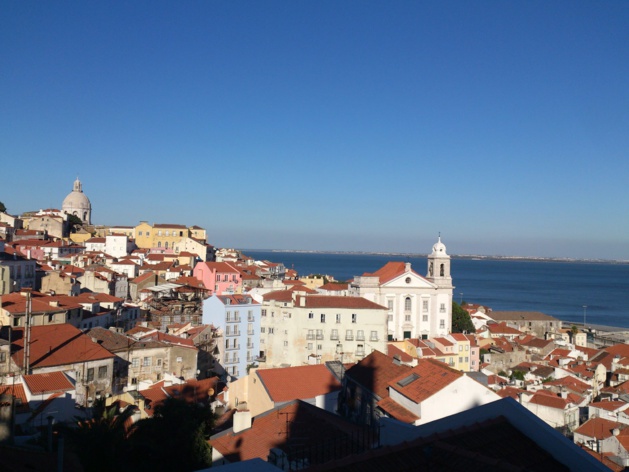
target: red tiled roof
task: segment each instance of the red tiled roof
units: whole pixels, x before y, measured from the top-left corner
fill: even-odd
[[[532,403],[544,406],[563,410],[571,403],[568,399],[564,399],[558,396],[551,394],[548,392],[542,390],[535,393],[530,400],[530,403]]]
[[[55,325],[31,326],[30,361],[31,368],[40,368],[53,366],[66,365],[83,362],[113,358],[115,356],[72,325],[68,324],[53,324]],[[21,369],[24,355],[22,350],[24,342],[23,335],[24,328],[13,328],[13,345],[17,348],[12,356],[13,360]]]
[[[341,291],[348,290],[349,284],[347,283],[335,283],[329,282],[319,287],[320,290],[333,291]]]
[[[377,406],[381,408],[386,413],[390,416],[402,422],[412,424],[420,418],[414,414],[389,397],[386,397],[377,402]]]
[[[325,295],[311,295],[305,297],[305,307],[310,308],[339,308],[362,309],[386,309],[386,308],[362,297],[327,296]],[[298,300],[296,305],[300,306],[300,300]],[[303,297],[297,297],[300,299]]]
[[[420,359],[417,365],[408,373],[401,375],[389,382],[389,386],[416,403],[420,403],[438,392],[448,385],[457,380],[465,374],[461,372],[453,369],[441,362],[431,359]],[[411,376],[415,379],[404,385],[400,383]]]
[[[55,371],[57,372],[40,373],[29,375],[24,375],[24,380],[29,389],[32,394],[39,394],[72,390],[74,389],[74,386],[63,371]]]
[[[271,448],[279,448],[284,450],[316,444],[333,443],[341,450],[347,451],[356,446],[353,442],[363,430],[360,426],[350,423],[338,416],[304,402],[296,400],[283,407],[275,409],[257,416],[253,419],[252,427],[236,434],[230,430],[212,437],[209,442],[211,446],[224,456],[238,457],[242,461],[258,458],[267,461]],[[334,447],[321,448],[321,452],[316,459],[322,460],[331,459],[337,451]]]
[[[270,396],[271,400],[275,402],[284,402],[299,399],[304,400],[313,398],[317,396],[341,389],[340,383],[324,364],[319,365],[311,365],[270,369],[259,369],[256,372]]]
[[[405,273],[406,262],[391,261],[386,263],[383,267],[372,273],[366,273],[362,275],[367,276],[377,276],[381,285]],[[419,277],[424,278],[413,270],[410,272]]]
[[[604,439],[611,437],[613,430],[617,428],[620,429],[627,427],[615,421],[606,420],[605,418],[594,417],[588,420],[576,429],[574,432],[591,438]]]
[[[613,400],[611,401],[605,401],[591,402],[588,406],[602,409],[608,411],[614,411],[618,410],[622,411],[629,407],[629,403],[621,401]]]
[[[369,390],[379,397],[383,398],[388,396],[388,385],[390,381],[398,377],[406,375],[411,371],[411,367],[401,364],[399,365],[395,364],[393,358],[375,350],[359,362],[346,371],[346,375],[360,385]]]
[[[396,355],[398,355],[399,356],[401,361],[404,362],[409,363],[413,361],[413,357],[397,347],[391,343],[389,343],[388,346],[388,355],[392,357]]]

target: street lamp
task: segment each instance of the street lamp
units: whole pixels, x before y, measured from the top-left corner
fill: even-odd
[[[587,305],[583,305],[584,314],[584,318],[583,327],[585,330],[586,322],[586,315]]]

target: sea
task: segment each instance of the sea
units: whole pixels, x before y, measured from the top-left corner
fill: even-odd
[[[494,310],[521,311],[539,311],[567,322],[583,323],[629,329],[629,263],[570,261],[473,258],[452,256],[451,265],[455,301],[481,304]],[[254,250],[243,249],[243,253],[257,260],[266,260],[283,263],[286,267],[294,269],[302,276],[313,274],[331,275],[338,281],[347,281],[358,275],[375,271],[390,261],[411,262],[412,268],[421,275],[426,275],[427,255],[404,255],[357,253],[337,253]]]

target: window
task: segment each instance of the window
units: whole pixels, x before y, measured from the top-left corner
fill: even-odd
[[[322,350],[322,346],[321,344],[317,344],[317,350],[320,351]]]
[[[440,313],[444,313],[446,312],[445,303],[441,303],[440,306]]]
[[[261,333],[265,333],[265,327],[261,327],[260,330]]]
[[[459,345],[459,352],[462,352],[463,350],[463,345]]]
[[[135,368],[139,367],[139,358],[132,358],[132,367]]]
[[[459,357],[459,363],[463,363],[463,357]]]
[[[269,327],[268,332],[268,334],[274,334],[274,329],[273,327]]]
[[[325,314],[321,314],[321,323],[325,323]]]
[[[103,379],[107,377],[107,373],[108,369],[107,366],[100,366],[98,372],[98,377],[99,379]]]
[[[336,323],[341,323],[341,314],[336,314]]]
[[[307,346],[307,350],[312,351],[313,345],[313,343],[308,343]]]
[[[284,341],[284,347],[288,347],[288,341]]]
[[[226,273],[223,278],[223,281],[226,281],[224,282],[228,281],[228,276]]]
[[[440,328],[443,329],[445,328],[445,320],[441,319],[443,320],[440,320]]]
[[[422,317],[422,321],[425,322],[429,321],[428,320],[428,315],[423,315]]]
[[[307,338],[309,340],[313,340],[314,338],[314,330],[310,329],[309,331],[308,329]]]
[[[404,306],[404,310],[406,311],[410,311],[412,307],[411,297],[406,297],[405,299]]]
[[[469,345],[465,345],[465,350],[468,351],[469,351]]]
[[[215,281],[220,281],[220,274],[216,274],[215,279],[217,280]]]
[[[346,333],[345,340],[350,341],[352,341],[354,338],[353,334],[353,330],[346,330]]]
[[[150,231],[147,231],[146,234],[147,237],[150,236]]]
[[[262,309],[261,311],[261,315],[264,317],[268,316],[267,315],[267,311],[266,309]]]
[[[86,381],[89,382],[93,381],[94,379],[94,368],[88,368],[87,371],[87,376]]]
[[[176,358],[176,362],[178,363],[182,363],[182,357],[180,356]]]
[[[157,247],[160,248],[161,248],[161,241],[158,241],[158,243]]]
[[[423,304],[423,311],[428,311],[428,300],[424,300],[422,306]]]
[[[353,312],[352,317],[352,323],[357,323],[357,314],[354,314]]]
[[[316,331],[316,339],[319,340],[323,340],[324,338],[323,330],[319,329],[317,330]]]
[[[314,317],[314,313],[312,312],[310,312],[308,316],[309,319],[313,319]]]
[[[169,236],[170,234],[169,230],[166,230],[165,232],[165,236]]]
[[[336,329],[332,329],[331,335],[330,338],[332,340],[337,340],[339,339],[338,330]]]
[[[466,355],[465,360],[466,363],[469,362],[469,357],[467,356]]]
[[[6,361],[7,355],[6,357],[6,352],[0,352],[0,363],[5,363]]]
[[[393,321],[393,316],[394,315],[390,314],[388,316],[388,321],[391,322]]]
[[[156,361],[156,365],[159,367],[163,366],[162,365],[162,359],[157,359]]]
[[[139,236],[142,236],[143,234],[143,232],[141,231],[139,231]]]
[[[410,314],[406,314],[405,317],[405,322],[410,322],[411,320],[411,316]]]
[[[393,300],[387,300],[387,307],[389,311],[392,311],[393,309]]]
[[[378,341],[378,332],[376,331],[371,331],[370,334],[370,341]]]
[[[364,331],[362,330],[357,330],[357,334],[356,337],[357,341],[363,341],[365,340]]]
[[[160,230],[158,230],[158,236],[161,236],[162,235],[162,231]]]

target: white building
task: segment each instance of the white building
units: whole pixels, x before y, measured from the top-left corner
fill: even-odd
[[[419,338],[424,339],[447,335],[451,331],[452,319],[452,302],[453,288],[450,270],[450,256],[446,253],[446,248],[440,238],[432,249],[432,253],[428,256],[427,275],[423,277],[413,270],[409,262],[390,262],[374,273],[368,273],[355,277],[349,288],[350,295],[363,297],[387,308],[388,320],[388,339],[399,340],[410,338]]]
[[[261,355],[265,360],[260,367],[281,367],[323,363],[327,361],[338,360],[342,362],[356,362],[375,350],[387,352],[386,323],[387,316],[385,307],[361,297],[350,297],[301,294],[297,291],[284,290],[268,293],[263,298],[260,346]]]
[[[247,366],[254,364],[259,354],[259,348],[261,309],[260,304],[247,295],[214,295],[203,301],[203,311],[202,324],[211,325],[221,330],[225,341],[224,349],[218,349],[224,353],[220,362],[229,376],[237,378],[247,374]]]

